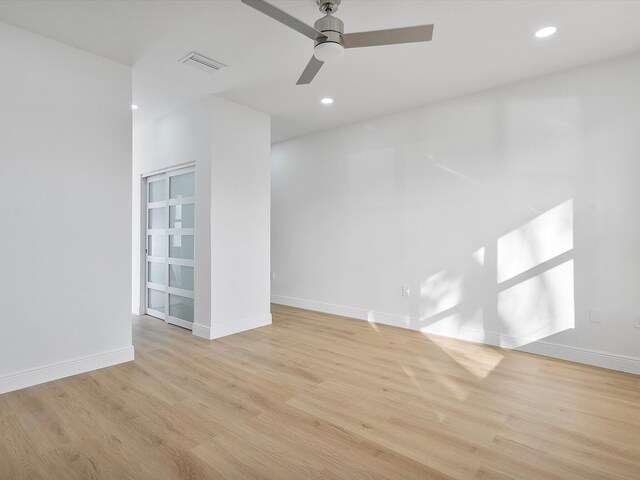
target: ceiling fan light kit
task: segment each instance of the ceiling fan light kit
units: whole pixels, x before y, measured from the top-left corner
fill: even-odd
[[[314,41],[314,54],[299,79],[297,85],[310,84],[324,63],[339,60],[344,54],[344,48],[354,48],[431,41],[433,33],[433,25],[425,25],[384,30],[344,34],[344,22],[333,15],[339,7],[341,0],[316,0],[320,10],[325,16],[316,21],[313,28],[264,0],[240,0],[245,4],[301,33]]]
[[[317,45],[314,49],[314,54],[315,58],[324,63],[336,61],[341,59],[344,55],[344,48],[341,44],[332,42],[324,42]]]
[[[342,35],[344,31],[344,23],[338,18],[333,16],[328,12],[337,10],[337,5],[335,5],[332,10],[324,10],[321,5],[321,11],[327,12],[325,16],[316,21],[314,25],[315,30],[324,34],[315,40],[314,55],[320,62],[329,62],[339,60],[344,56],[344,48]],[[326,2],[331,5],[335,4],[332,2]]]

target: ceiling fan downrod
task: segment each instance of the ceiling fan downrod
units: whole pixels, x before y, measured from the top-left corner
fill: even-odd
[[[323,13],[329,15],[334,13],[338,10],[341,0],[316,0],[317,5],[319,6],[319,10]]]

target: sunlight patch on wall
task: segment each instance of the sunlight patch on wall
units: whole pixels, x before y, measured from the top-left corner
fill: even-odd
[[[473,258],[477,261],[480,266],[484,266],[485,252],[485,247],[482,247],[472,254]]]
[[[450,309],[459,304],[462,299],[462,286],[463,280],[462,275],[450,273],[446,271],[442,271],[428,277],[421,285],[420,290],[420,297],[425,300],[424,308],[420,315],[427,318]]]
[[[503,347],[518,347],[541,339],[559,332],[575,327],[573,260],[570,260],[520,283],[499,293],[498,298],[498,314],[503,326],[502,333],[506,335]]]
[[[505,281],[538,265],[572,249],[573,245],[573,202],[571,199],[540,215],[524,225],[510,232],[498,239],[497,263],[497,279],[498,283]]]

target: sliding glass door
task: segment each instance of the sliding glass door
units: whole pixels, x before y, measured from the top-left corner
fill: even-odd
[[[152,176],[147,178],[147,204],[146,289],[146,313],[171,323],[191,330],[194,319],[194,241],[195,211],[195,174],[193,166]]]

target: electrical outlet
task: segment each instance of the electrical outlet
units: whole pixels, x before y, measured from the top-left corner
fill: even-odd
[[[411,296],[410,295],[410,287],[405,285],[403,286],[402,287],[402,296],[407,297]]]
[[[633,315],[634,319],[634,324],[635,328],[639,328],[640,330],[640,313],[636,313]]]
[[[602,311],[603,310],[593,308],[589,308],[589,322],[592,323],[602,323],[603,318]]]

